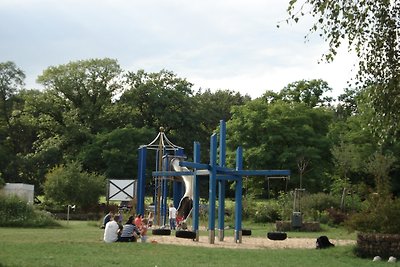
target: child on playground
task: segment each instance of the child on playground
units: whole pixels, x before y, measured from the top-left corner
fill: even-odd
[[[137,227],[140,229],[141,228],[143,216],[140,214],[138,214],[134,220],[134,223],[136,226]]]
[[[177,211],[173,204],[174,203],[171,203],[169,209],[169,215],[170,229],[173,230],[171,229],[175,230],[176,226],[176,215]]]
[[[149,212],[147,219],[148,221],[148,227],[150,227],[151,228],[153,224],[154,217],[152,212]]]
[[[148,223],[148,219],[144,218],[142,220],[142,225],[140,229],[141,241],[143,243],[145,243],[147,241],[147,237]]]

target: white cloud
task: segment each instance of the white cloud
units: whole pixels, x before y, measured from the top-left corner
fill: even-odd
[[[334,88],[337,96],[346,85],[354,57],[349,57],[346,53],[331,65],[316,64],[327,45],[314,36],[310,42],[304,43],[304,36],[308,31],[310,20],[306,19],[297,25],[287,25],[283,22],[278,30],[276,24],[286,18],[287,1],[277,0],[213,0],[195,1],[173,0],[150,0],[146,1],[130,0],[29,0],[2,0],[0,4],[0,34],[3,38],[0,44],[0,61],[12,60],[26,72],[28,87],[37,87],[33,81],[46,68],[51,65],[64,64],[73,60],[108,57],[117,59],[125,70],[157,71],[167,69],[195,84],[194,88],[232,89],[258,97],[268,89],[279,90],[290,82],[302,79],[323,78]]]

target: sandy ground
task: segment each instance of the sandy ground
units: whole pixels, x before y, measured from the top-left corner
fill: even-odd
[[[297,248],[315,249],[316,238],[288,238],[282,241],[273,241],[268,239],[267,237],[263,238],[259,237],[243,236],[242,239],[242,243],[234,243],[233,237],[225,237],[223,241],[219,241],[217,236],[214,244],[209,244],[208,236],[201,236],[199,242],[196,242],[190,239],[179,238],[175,237],[174,232],[169,236],[149,236],[147,242],[157,243],[162,244],[169,244],[189,246],[200,247],[213,247],[235,249],[263,249],[267,248],[272,249]],[[330,239],[331,243],[335,244],[336,246],[340,246],[352,244],[357,242],[353,240],[335,240]]]

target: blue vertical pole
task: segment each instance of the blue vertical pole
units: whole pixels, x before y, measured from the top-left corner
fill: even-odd
[[[173,203],[175,208],[178,208],[180,200],[182,199],[183,193],[183,183],[178,181],[173,181]]]
[[[162,225],[161,224],[159,205],[158,200],[159,202],[158,189],[160,185],[160,179],[159,177],[155,177],[154,183],[155,181],[154,194],[154,224],[158,225]],[[160,171],[158,169],[158,164],[160,150],[156,150],[156,171]]]
[[[166,179],[162,179],[162,206],[161,213],[163,217],[163,225],[167,224],[166,223],[167,209],[167,196],[168,194],[167,189],[168,189],[167,185],[167,181]],[[162,167],[164,171],[168,170],[168,157],[166,157],[162,160],[164,160],[163,165],[163,167]],[[165,155],[165,152],[164,153]]]
[[[137,214],[144,214],[144,206],[145,188],[145,184],[146,164],[146,156],[147,152],[146,147],[140,147],[139,149],[138,170],[137,192],[137,197],[136,195],[137,201],[137,205],[136,210]]]
[[[214,244],[215,240],[215,216],[216,194],[216,180],[217,154],[217,138],[216,134],[211,135],[210,146],[210,167],[209,190],[209,223],[208,221],[209,227],[209,242],[210,244]]]
[[[238,177],[236,181],[235,192],[235,226],[234,241],[240,243],[242,242],[242,189],[242,176]],[[236,170],[242,170],[243,168],[243,152],[242,147],[238,147],[237,149],[236,156]]]
[[[200,193],[199,176],[195,174],[194,173],[193,194],[193,229],[196,234],[196,241],[199,241],[199,210]],[[194,142],[194,152],[193,156],[194,160],[194,163],[200,163],[200,143],[198,142]]]
[[[218,212],[218,227],[219,231],[218,235],[219,237],[219,241],[223,241],[224,239],[224,226],[225,204],[225,180],[219,180],[218,183],[219,183]],[[220,123],[220,129],[219,160],[219,166],[224,167],[225,167],[226,157],[226,125],[225,121],[221,120]]]

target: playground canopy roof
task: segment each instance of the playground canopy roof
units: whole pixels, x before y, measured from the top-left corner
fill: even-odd
[[[174,144],[169,140],[164,131],[164,127],[160,127],[160,131],[153,141],[151,142],[147,145],[143,145],[140,147],[145,147],[148,149],[153,150],[157,150],[164,149],[168,151],[175,151],[183,148]]]

